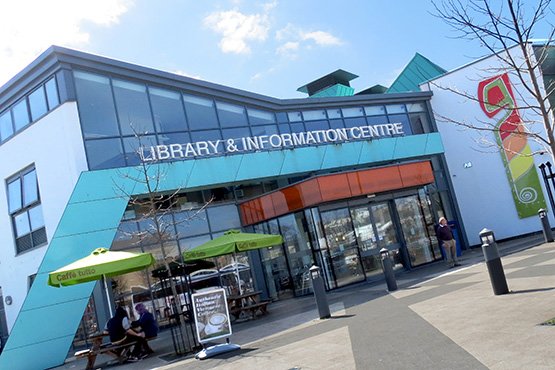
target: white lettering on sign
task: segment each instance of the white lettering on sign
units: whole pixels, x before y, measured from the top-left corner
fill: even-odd
[[[264,135],[232,139],[200,141],[191,143],[161,145],[139,148],[139,156],[143,162],[173,159],[182,159],[194,157],[201,157],[213,155],[266,150],[286,148],[292,148],[309,145],[316,145],[324,143],[340,143],[352,140],[365,140],[387,136],[404,135],[402,123],[388,123],[375,125],[310,131],[305,132]]]

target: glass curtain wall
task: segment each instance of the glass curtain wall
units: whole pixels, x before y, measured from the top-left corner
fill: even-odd
[[[435,239],[434,222],[431,200],[424,189],[419,189],[417,194],[384,201],[377,201],[329,210],[321,210],[317,208],[308,209],[253,226],[254,232],[273,233],[281,233],[284,238],[284,246],[260,250],[261,258],[269,294],[271,298],[276,299],[307,294],[305,281],[310,282],[307,270],[315,261],[320,268],[328,289],[332,289],[364,280],[368,277],[380,275],[382,271],[380,249],[387,248],[391,255],[396,269],[408,268],[441,259],[441,254]]]
[[[312,108],[294,112],[276,112],[241,104],[239,96],[237,103],[220,101],[212,97],[178,90],[174,87],[165,88],[109,76],[82,71],[74,71],[74,79],[80,118],[90,170],[135,165],[140,158],[137,152],[136,134],[141,134],[142,146],[180,144],[191,142],[236,139],[243,137],[289,133],[390,123],[401,123],[405,135],[419,134],[431,131],[426,104],[414,103],[387,105],[375,105],[316,110]],[[26,100],[19,105],[14,105],[10,116],[0,113],[0,140],[13,135],[13,131],[29,123]],[[44,114],[44,94],[42,90],[33,95],[31,101],[43,102],[30,110],[36,115]],[[218,143],[218,151],[210,155],[220,155],[224,153],[222,143]],[[241,150],[241,141],[236,141]]]

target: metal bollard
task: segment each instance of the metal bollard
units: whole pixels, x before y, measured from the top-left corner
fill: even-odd
[[[546,242],[552,242],[555,240],[554,239],[552,231],[547,215],[547,211],[544,209],[538,209],[538,214],[542,223],[543,233],[545,241]]]
[[[395,277],[393,270],[393,266],[388,249],[382,248],[380,251],[381,260],[384,274],[388,290],[389,292],[394,291],[398,289]]]
[[[326,319],[331,317],[329,306],[322,277],[320,273],[320,268],[314,264],[309,270],[312,282],[313,289],[316,302],[318,309],[320,319]]]
[[[509,291],[500,257],[498,251],[497,244],[493,232],[485,228],[479,233],[482,243],[482,249],[486,263],[491,284],[495,295],[500,295],[509,293]]]

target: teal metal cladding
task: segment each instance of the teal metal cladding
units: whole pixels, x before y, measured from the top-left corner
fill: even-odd
[[[94,286],[90,283],[60,288],[51,287],[46,284],[48,273],[85,256],[98,247],[109,247],[113,240],[130,196],[148,193],[144,184],[134,181],[143,174],[138,166],[117,169],[93,171],[82,173],[68,203],[38,271],[36,279],[26,298],[0,359],[0,369],[43,369],[63,364]],[[368,165],[378,162],[403,160],[444,153],[439,132],[405,137],[386,138],[367,142],[358,142],[266,152],[156,164],[149,167],[149,175],[158,177],[160,181],[157,191],[169,191],[177,189],[189,189],[234,183],[268,177],[289,176],[302,173]]]

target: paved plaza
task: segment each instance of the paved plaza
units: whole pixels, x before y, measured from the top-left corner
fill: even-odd
[[[399,274],[398,279],[399,290],[388,293],[383,282],[365,283],[328,293],[333,318],[319,321],[313,296],[273,303],[269,306],[270,314],[255,320],[235,325],[231,341],[242,346],[241,350],[202,361],[196,360],[190,356],[172,360],[162,353],[171,351],[166,333],[152,343],[158,355],[136,363],[104,367],[111,369],[308,369],[555,369],[555,358],[552,352],[555,327],[540,324],[555,317],[555,243],[540,244],[541,240],[537,237],[509,242],[499,245],[510,294],[494,296],[481,249],[466,250],[461,259],[463,266],[450,270],[442,262]],[[85,360],[68,362],[62,369],[84,369]]]

